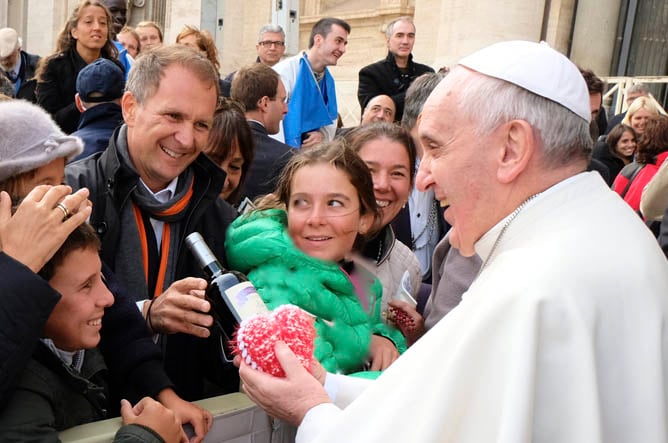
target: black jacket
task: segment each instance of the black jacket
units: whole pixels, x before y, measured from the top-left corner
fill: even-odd
[[[358,98],[362,112],[369,100],[378,95],[384,94],[390,96],[395,103],[396,107],[395,121],[400,121],[403,114],[405,95],[406,91],[414,79],[425,73],[432,73],[435,71],[429,66],[413,62],[412,53],[409,57],[409,60],[406,72],[402,73],[396,63],[393,54],[389,52],[386,58],[375,63],[365,66],[359,72]]]
[[[272,138],[268,134],[264,126],[255,121],[248,121],[252,134],[255,145],[255,153],[243,185],[242,198],[247,197],[252,200],[259,196],[274,192],[277,180],[284,167],[296,151],[290,146]]]
[[[607,179],[602,173],[607,184],[611,187],[615,179],[621,170],[624,168],[625,164],[623,160],[613,154],[605,140],[598,140],[594,146],[592,159],[597,160],[605,165],[608,171],[608,175]]]
[[[108,102],[106,103],[101,103],[86,110],[81,115],[78,127],[76,131],[71,135],[80,137],[84,143],[84,150],[75,160],[83,159],[95,153],[104,151],[109,144],[109,141],[115,129],[120,126],[123,122],[122,108],[116,102]]]
[[[64,52],[60,53],[48,58],[44,61],[45,65],[41,76],[38,80],[36,90],[37,103],[50,113],[56,122],[66,134],[70,134],[76,130],[81,115],[75,104],[76,80],[79,73],[87,64],[80,56],[74,48]],[[125,72],[124,68],[117,60],[113,61]]]
[[[34,351],[33,356],[24,369],[18,382],[16,391],[9,401],[8,406],[0,415],[0,438],[3,442],[20,441],[57,441],[58,432],[74,426],[108,418],[108,402],[105,379],[106,369],[103,359],[96,349],[85,351],[82,372],[78,373],[67,366],[50,350],[40,341]],[[121,426],[113,442],[163,442],[162,437],[145,427],[137,425]]]
[[[60,298],[59,294],[45,281],[25,266],[2,252],[0,252],[0,323],[0,411],[5,407],[13,391],[17,376],[24,368],[37,344],[47,320],[50,314]]]
[[[139,183],[139,176],[127,165],[122,163],[117,150],[117,140],[120,130],[116,129],[106,150],[85,159],[69,164],[66,169],[67,181],[75,190],[85,186],[90,190],[93,207],[91,223],[100,236],[102,243],[102,260],[114,269],[116,246],[122,240],[120,230],[120,216],[125,205],[131,202],[131,193]],[[191,276],[206,277],[182,241],[193,231],[200,232],[216,256],[222,261],[225,257],[224,246],[226,227],[238,215],[235,209],[218,197],[224,183],[225,173],[202,153],[192,164],[195,178],[191,203],[185,218],[186,224],[182,230],[180,244],[184,245],[178,252],[175,279],[180,279]],[[179,395],[188,400],[194,400],[213,395],[238,391],[238,371],[231,365],[222,365],[218,357],[216,344],[211,340],[202,339],[186,334],[164,336],[165,368]],[[207,389],[205,378],[216,386]]]

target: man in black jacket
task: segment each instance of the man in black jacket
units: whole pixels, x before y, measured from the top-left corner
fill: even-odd
[[[286,90],[278,74],[265,64],[257,64],[238,71],[233,81],[231,90],[232,98],[243,104],[246,110],[245,114],[252,132],[253,140],[255,144],[255,154],[243,185],[242,196],[252,200],[259,196],[275,191],[276,182],[283,168],[295,151],[289,146],[269,136],[278,133],[280,123],[287,112],[286,97]]]
[[[386,58],[363,68],[359,71],[358,98],[361,109],[364,110],[369,100],[378,95],[383,94],[390,96],[394,100],[396,107],[395,121],[401,121],[404,105],[404,99],[406,91],[415,78],[427,72],[435,72],[431,67],[413,61],[412,51],[415,40],[415,27],[411,17],[403,16],[389,23],[386,29],[386,38],[388,50],[388,54]]]
[[[0,72],[10,80],[14,86],[13,97],[24,99],[36,103],[35,92],[36,81],[34,79],[35,73],[40,57],[26,52],[21,49],[22,42],[16,31],[11,28],[2,28],[0,32]]]
[[[157,48],[139,59],[130,74],[122,103],[125,124],[115,131],[106,150],[67,166],[67,182],[74,188],[90,188],[93,207],[91,222],[102,239],[102,258],[129,289],[148,325],[159,338],[165,354],[165,368],[181,397],[191,400],[238,390],[237,371],[232,365],[222,365],[213,340],[207,340],[213,320],[209,314],[210,304],[203,298],[207,280],[192,277],[204,275],[184,244],[185,237],[193,231],[200,232],[216,255],[223,260],[225,230],[237,212],[218,197],[225,178],[224,172],[201,152],[206,144],[218,98],[218,75],[206,58],[186,47],[170,46]]]

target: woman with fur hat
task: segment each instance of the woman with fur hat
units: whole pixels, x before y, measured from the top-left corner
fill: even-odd
[[[55,183],[50,183],[46,173],[50,164],[81,151],[81,145],[74,139],[61,139],[62,133],[42,109],[23,101],[0,101],[0,192],[0,272],[4,276],[0,281],[0,302],[4,308],[0,312],[0,361],[5,362],[0,368],[0,408],[6,404],[17,375],[30,357],[49,314],[60,297],[36,274],[58,249],[70,233],[90,215],[91,209],[86,203],[89,192],[85,189],[70,195],[71,187],[61,185],[63,170]],[[8,190],[16,198],[25,197],[12,216],[12,203]],[[69,218],[63,219],[66,211],[70,214]]]

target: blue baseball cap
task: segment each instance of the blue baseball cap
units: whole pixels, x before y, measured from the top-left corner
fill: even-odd
[[[123,95],[125,87],[125,76],[121,67],[112,61],[104,58],[99,58],[82,69],[77,76],[76,87],[77,92],[83,102],[96,103],[112,101],[119,98]]]

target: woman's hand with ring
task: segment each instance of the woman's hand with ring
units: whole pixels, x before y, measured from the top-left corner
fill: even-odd
[[[92,211],[92,207],[87,200],[89,193],[85,188],[71,194],[71,188],[65,185],[53,186],[42,185],[35,188],[25,197],[13,215],[11,197],[5,192],[0,193],[0,244],[5,253],[37,273],[60,247],[72,231],[89,217]],[[64,219],[62,215],[70,215]],[[76,208],[71,211],[67,208]]]

